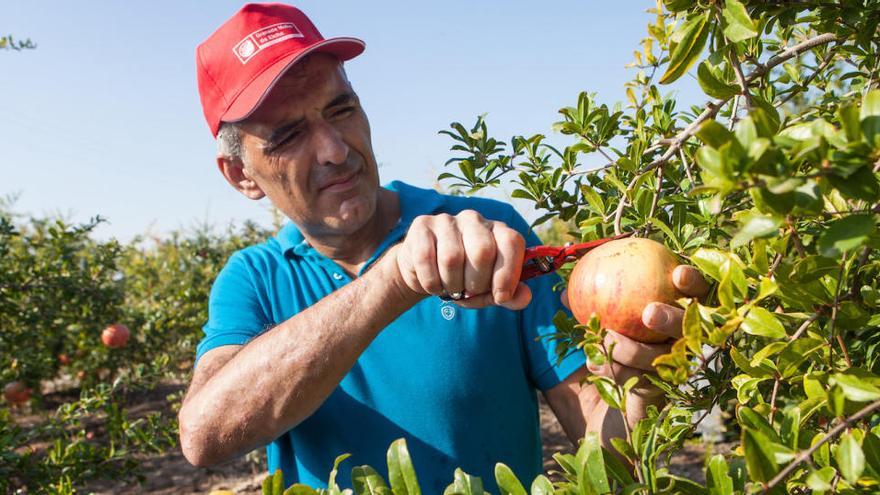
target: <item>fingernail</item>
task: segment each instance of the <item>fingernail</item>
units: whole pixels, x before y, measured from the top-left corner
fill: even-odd
[[[645,321],[646,326],[656,328],[664,325],[668,322],[669,318],[667,312],[657,306],[652,304],[648,307],[647,314],[647,321]]]
[[[675,283],[678,287],[682,288],[686,288],[691,286],[694,282],[694,274],[691,270],[683,269],[679,269],[674,271]]]

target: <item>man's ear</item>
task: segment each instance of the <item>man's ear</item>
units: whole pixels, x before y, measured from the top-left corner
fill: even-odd
[[[227,157],[218,154],[216,159],[218,168],[230,185],[250,199],[258,200],[266,196],[265,194],[246,168],[241,159],[234,157]]]

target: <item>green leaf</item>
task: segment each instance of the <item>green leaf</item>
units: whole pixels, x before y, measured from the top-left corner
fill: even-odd
[[[841,440],[837,447],[835,458],[841,474],[845,480],[851,484],[855,484],[864,471],[865,465],[865,458],[861,447],[851,432],[841,436]]]
[[[861,140],[863,133],[862,129],[860,128],[861,124],[860,110],[854,103],[851,103],[840,106],[837,111],[836,115],[849,142],[857,142]]]
[[[723,31],[725,36],[732,42],[739,42],[757,36],[758,33],[756,24],[749,16],[747,11],[743,4],[738,0],[725,0],[725,6],[722,11],[722,15],[727,24]]]
[[[351,477],[354,490],[357,495],[390,495],[393,493],[380,474],[371,467],[366,465],[353,468]]]
[[[420,495],[421,493],[416,474],[407,448],[405,439],[401,438],[392,443],[387,453],[387,459],[390,485],[394,495]]]
[[[759,481],[766,482],[770,480],[779,471],[779,467],[776,461],[772,443],[769,438],[757,431],[744,427],[742,435],[742,445],[745,455],[748,471],[752,478]]]
[[[448,486],[444,492],[444,495],[485,495],[481,479],[478,477],[470,475],[459,468],[456,468],[454,475],[454,482]]]
[[[853,374],[841,373],[836,373],[829,378],[829,383],[839,386],[847,399],[854,402],[867,402],[880,399],[880,388],[875,386],[861,378]]]
[[[716,281],[721,281],[721,266],[727,261],[729,257],[726,253],[716,249],[700,248],[692,255],[691,259],[701,271]]]
[[[495,467],[495,476],[501,495],[527,495],[526,491],[511,469],[507,466],[501,463],[497,463]]]
[[[848,175],[829,174],[827,177],[832,186],[837,189],[845,197],[851,199],[858,199],[866,201],[874,201],[880,197],[880,185],[875,174],[874,174],[869,166],[863,166]]]
[[[818,248],[821,255],[830,258],[838,258],[842,252],[850,251],[863,245],[875,230],[875,219],[873,215],[852,215],[832,221],[828,227],[821,235],[818,242]]]
[[[731,241],[731,248],[736,248],[747,244],[755,238],[775,236],[779,233],[779,227],[782,223],[782,219],[777,217],[763,215],[751,212],[747,212],[738,219],[741,223],[741,227]]]
[[[328,488],[335,488],[338,490],[336,483],[336,477],[338,473],[339,465],[346,459],[352,455],[347,453],[337,456],[334,462],[333,468],[329,475],[328,484]]]
[[[698,83],[705,94],[713,98],[724,100],[732,97],[738,93],[739,89],[736,85],[728,84],[717,78],[710,68],[708,61],[704,61],[698,66],[697,77]]]
[[[671,50],[670,61],[665,72],[659,81],[660,84],[670,84],[686,73],[702,52],[710,30],[709,23],[710,11],[706,9],[704,13],[695,15],[679,26],[673,34],[673,38],[680,39]]]
[[[551,482],[543,475],[538,475],[533,481],[530,490],[530,495],[553,495],[555,491]]]
[[[664,6],[671,12],[677,12],[687,10],[691,8],[696,2],[696,0],[663,0]]]
[[[592,487],[593,493],[602,494],[609,492],[610,488],[606,471],[599,435],[597,432],[587,432],[578,451],[576,456],[581,464],[580,479],[581,485]]]
[[[860,121],[863,134],[868,144],[874,148],[880,147],[880,142],[877,137],[880,137],[880,90],[873,90],[868,92],[863,100],[860,112]]]
[[[702,354],[702,339],[703,335],[701,319],[699,311],[699,303],[693,302],[687,306],[682,322],[682,336],[685,340],[688,348],[695,354]]]
[[[807,486],[812,490],[817,491],[826,491],[831,490],[832,486],[831,483],[837,471],[832,467],[828,466],[812,472],[807,478],[806,481]]]
[[[318,491],[311,487],[305,484],[297,483],[288,488],[284,491],[283,495],[320,495]]]
[[[707,468],[706,476],[707,486],[710,495],[732,495],[734,492],[733,480],[729,475],[729,467],[723,455],[717,454],[710,459]]]
[[[262,484],[262,495],[283,495],[284,487],[283,472],[279,469],[277,469],[272,475],[265,478]]]
[[[867,433],[864,438],[862,447],[865,455],[867,467],[872,470],[875,477],[880,476],[880,437],[879,437],[873,433]]]
[[[716,121],[711,119],[709,119],[700,126],[696,134],[704,143],[716,149],[729,142],[735,138],[735,134]]]
[[[740,327],[748,334],[778,339],[785,338],[787,335],[783,326],[773,313],[761,307],[754,306],[745,314],[747,307],[739,307],[738,312],[744,319]]]

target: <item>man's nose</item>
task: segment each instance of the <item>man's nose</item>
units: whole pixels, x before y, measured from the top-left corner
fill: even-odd
[[[345,142],[341,132],[336,128],[328,123],[324,122],[319,124],[313,135],[314,145],[316,152],[316,158],[318,163],[322,165],[334,165],[341,164],[345,162],[349,153],[349,147]]]

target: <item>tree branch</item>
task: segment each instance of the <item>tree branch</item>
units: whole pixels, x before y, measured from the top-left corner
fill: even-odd
[[[765,493],[767,493],[786,478],[790,474],[794,471],[797,466],[806,460],[822,445],[852,425],[880,408],[880,399],[866,406],[850,417],[845,419],[833,428],[822,438],[808,449],[801,452],[798,456],[764,486]]]

